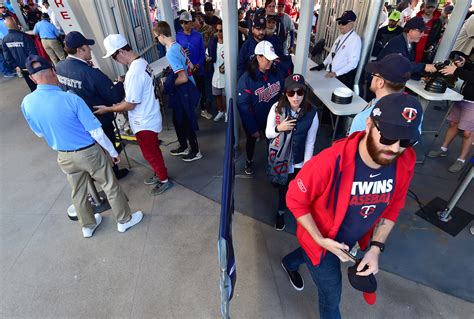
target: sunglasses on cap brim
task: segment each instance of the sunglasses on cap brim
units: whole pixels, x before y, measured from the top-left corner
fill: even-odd
[[[384,145],[388,145],[386,146],[392,145],[398,142],[399,140],[400,144],[400,147],[406,148],[414,146],[418,143],[418,140],[404,139],[390,139],[383,137],[378,122],[372,118],[374,125],[379,132],[380,133],[380,137],[379,142]]]

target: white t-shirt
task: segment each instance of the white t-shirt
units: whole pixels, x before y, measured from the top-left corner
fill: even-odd
[[[219,89],[224,88],[225,88],[225,74],[221,73],[220,74],[219,68],[224,62],[224,44],[218,43],[217,44],[217,56],[216,61],[214,64],[214,71],[212,79],[212,86]]]
[[[142,58],[138,58],[131,63],[128,71],[126,74],[124,84],[126,96],[125,97],[125,101],[136,104],[134,109],[128,111],[130,127],[135,134],[138,132],[145,130],[149,130],[158,133],[162,131],[162,121],[159,102],[155,99],[153,83],[153,72],[147,61]]]

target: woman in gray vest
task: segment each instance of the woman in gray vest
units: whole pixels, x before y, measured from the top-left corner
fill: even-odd
[[[267,175],[272,184],[278,188],[278,209],[275,226],[276,230],[281,231],[285,228],[284,214],[286,209],[286,205],[285,198],[289,183],[297,174],[303,166],[313,155],[314,146],[319,123],[316,109],[310,104],[307,96],[308,88],[305,83],[304,77],[299,74],[292,74],[285,79],[285,91],[280,98],[271,108],[268,116],[265,134],[270,141],[269,147],[268,158]]]

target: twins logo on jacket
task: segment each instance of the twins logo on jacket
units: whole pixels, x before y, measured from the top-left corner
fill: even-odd
[[[259,97],[259,102],[269,102],[271,99],[279,94],[281,87],[280,83],[278,80],[277,82],[272,84],[268,83],[267,86],[264,85],[256,89],[254,93],[256,95]]]

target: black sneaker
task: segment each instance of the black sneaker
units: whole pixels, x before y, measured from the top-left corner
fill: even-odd
[[[275,229],[278,231],[283,231],[285,228],[285,223],[284,214],[279,214],[281,213],[277,212],[276,217]]]
[[[183,156],[182,159],[183,161],[188,162],[189,162],[201,159],[203,157],[201,153],[199,152],[191,152],[188,154]]]
[[[246,161],[245,170],[244,169],[245,173],[245,174],[249,175],[253,175],[254,174],[253,167],[252,169],[253,162],[251,161]]]
[[[181,146],[176,149],[171,150],[170,153],[170,154],[174,156],[187,155],[189,154],[189,149],[188,151],[187,147],[181,147]]]
[[[304,288],[304,283],[303,279],[299,273],[298,271],[291,271],[288,269],[287,269],[282,260],[281,264],[283,268],[287,274],[289,278],[290,282],[294,288],[298,291],[302,291]]]
[[[172,182],[168,180],[167,182],[161,183],[161,182],[155,185],[153,189],[151,190],[151,194],[154,196],[159,195],[163,193],[167,190],[171,188],[173,185],[173,183]]]
[[[119,169],[115,171],[114,170],[115,175],[117,179],[118,180],[119,180],[125,177],[129,174],[129,170],[127,169]]]
[[[144,180],[144,184],[149,185],[154,185],[161,182],[158,176],[154,175],[153,176]]]

